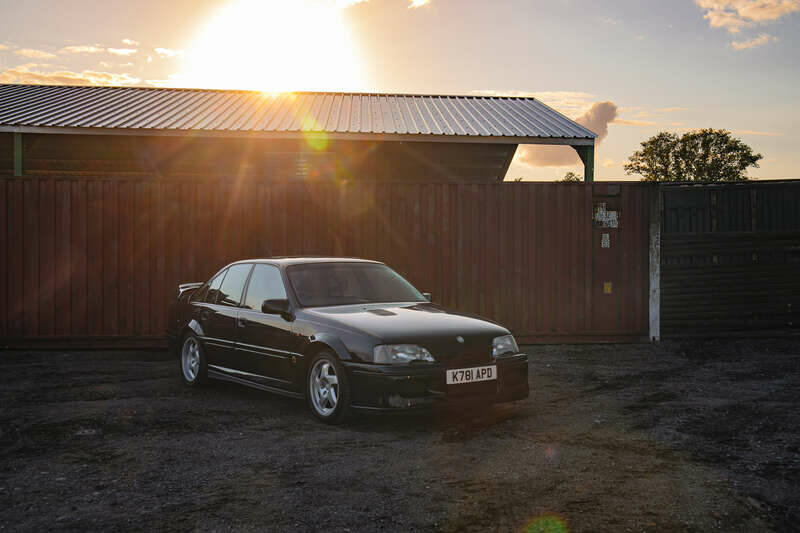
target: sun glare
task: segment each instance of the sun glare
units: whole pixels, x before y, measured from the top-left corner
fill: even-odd
[[[253,89],[270,92],[308,90],[364,90],[360,61],[353,37],[342,12],[334,2],[316,0],[233,0],[218,10],[196,36],[186,52],[184,71],[172,78],[181,85],[206,88]]]

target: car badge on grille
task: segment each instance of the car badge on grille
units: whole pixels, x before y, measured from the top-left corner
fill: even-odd
[[[463,344],[464,342],[464,338],[461,336],[457,336],[456,339],[458,342]]]

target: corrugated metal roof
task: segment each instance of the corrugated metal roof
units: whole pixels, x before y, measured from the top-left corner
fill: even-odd
[[[518,138],[522,142],[538,139],[570,139],[593,140],[594,133],[533,98],[505,97],[303,92],[274,94],[251,91],[123,87],[23,85],[0,84],[0,130],[19,131],[42,128],[168,131],[172,132],[267,133],[282,134],[323,133],[346,137],[357,134],[371,134],[411,136],[426,140],[442,137]]]

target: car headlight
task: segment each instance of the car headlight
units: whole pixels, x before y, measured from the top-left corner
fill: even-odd
[[[493,356],[496,357],[506,354],[513,353],[518,353],[519,349],[513,335],[503,335],[505,336],[500,336],[493,339],[493,346],[492,348]]]
[[[417,345],[403,344],[397,345],[379,345],[374,348],[374,362],[385,364],[405,364],[417,361],[434,362],[435,360],[429,351],[423,347]]]

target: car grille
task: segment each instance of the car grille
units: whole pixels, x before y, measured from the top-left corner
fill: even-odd
[[[463,336],[464,343],[458,342],[454,335],[452,338],[440,339],[436,341],[425,344],[436,360],[446,368],[459,368],[489,364],[493,361],[492,356],[492,338],[471,337]]]

